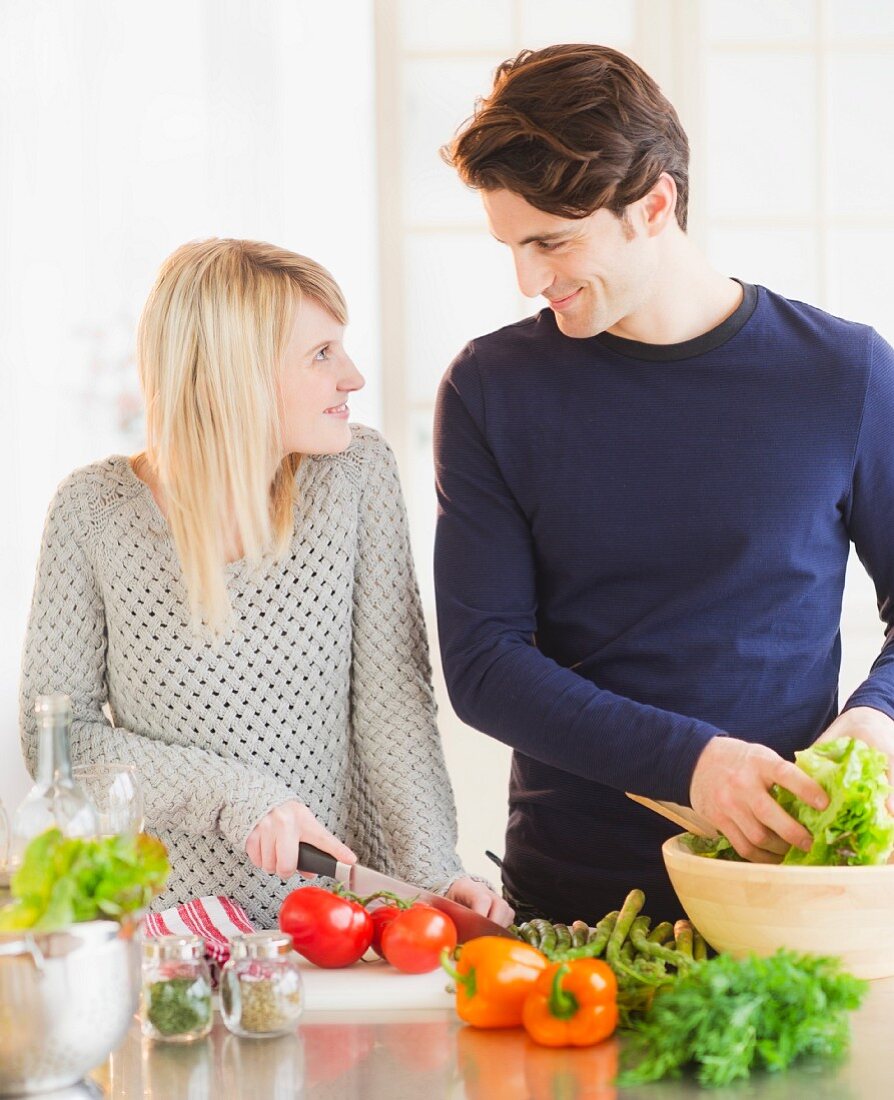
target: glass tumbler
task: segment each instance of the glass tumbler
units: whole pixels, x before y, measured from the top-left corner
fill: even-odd
[[[96,810],[100,835],[135,835],[142,830],[144,821],[143,800],[135,766],[119,763],[100,763],[75,766],[72,770],[73,777],[86,792]]]

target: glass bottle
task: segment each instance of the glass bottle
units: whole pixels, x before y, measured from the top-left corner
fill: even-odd
[[[0,800],[0,874],[5,870],[8,857],[9,833],[9,824],[7,815],[1,798]]]
[[[294,1031],[304,1007],[303,986],[298,957],[292,948],[291,937],[277,931],[266,931],[232,937],[230,941],[231,956],[222,971],[220,992],[222,1017],[228,1030],[241,1037],[272,1037]]]
[[[98,831],[97,814],[87,795],[73,777],[70,753],[72,710],[70,698],[64,694],[38,695],[35,706],[39,735],[37,776],[35,783],[16,811],[13,822],[10,864],[17,866],[29,841],[50,828],[58,828],[65,836],[95,836]]]
[[[9,879],[10,875],[8,863],[9,855],[9,822],[1,799],[0,801],[0,906],[8,899],[9,891]]]
[[[141,997],[141,1025],[143,1035],[150,1038],[176,1042],[188,1042],[205,1037],[210,1032],[213,1021],[211,978],[202,937],[194,935],[171,935],[144,939],[143,946]]]

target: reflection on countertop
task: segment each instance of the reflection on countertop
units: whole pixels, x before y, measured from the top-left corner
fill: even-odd
[[[642,1089],[617,1090],[613,1084],[622,1044],[616,1039],[584,1050],[549,1050],[532,1044],[522,1030],[486,1032],[463,1027],[449,1011],[404,1012],[308,1013],[297,1034],[270,1040],[243,1040],[228,1033],[218,1019],[209,1038],[187,1045],[156,1043],[142,1038],[136,1021],[121,1047],[90,1078],[95,1091],[57,1093],[57,1100],[99,1095],[112,1100],[289,1100],[297,1096],[313,1100],[586,1100],[665,1100],[698,1094],[716,1100],[741,1100],[753,1097],[784,1100],[810,1095],[810,1100],[869,1100],[889,1094],[891,1081],[888,1059],[894,1015],[894,979],[874,982],[864,1006],[854,1018],[851,1056],[839,1065],[806,1061],[784,1075],[760,1075],[731,1088],[703,1092],[691,1081],[665,1082]]]

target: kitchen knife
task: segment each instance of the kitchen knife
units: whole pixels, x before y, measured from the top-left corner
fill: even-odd
[[[333,878],[354,893],[364,896],[385,890],[403,898],[421,901],[450,916],[456,926],[459,944],[480,936],[500,936],[517,939],[512,932],[460,903],[430,891],[413,886],[358,864],[348,864],[337,861],[334,857],[308,843],[300,843],[297,868],[299,872],[313,873]]]

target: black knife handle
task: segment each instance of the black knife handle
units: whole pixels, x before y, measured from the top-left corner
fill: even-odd
[[[297,870],[331,877],[335,877],[337,868],[337,861],[335,857],[309,843],[303,842],[299,844]]]

